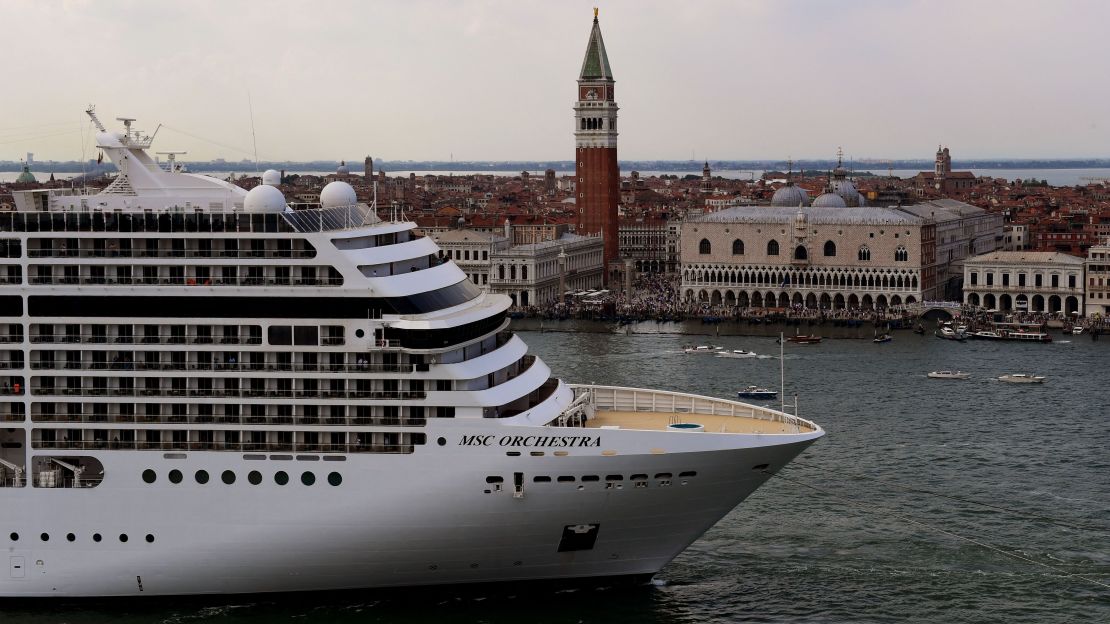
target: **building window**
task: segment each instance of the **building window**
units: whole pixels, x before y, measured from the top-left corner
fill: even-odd
[[[1051,275],[1051,279],[1050,284],[1052,288],[1058,288],[1059,286],[1059,275]]]
[[[836,257],[836,246],[834,242],[830,240],[825,243],[823,252],[825,257]]]
[[[971,272],[970,275],[970,284],[973,285],[977,285],[978,283],[978,273],[976,272]]]
[[[907,249],[903,246],[899,246],[895,252],[895,261],[899,262],[903,262],[908,261],[908,253]]]
[[[702,239],[699,244],[699,254],[706,255],[711,253],[711,246],[710,242],[706,239]]]
[[[861,246],[858,251],[858,261],[869,261],[871,257],[870,251],[867,246]]]
[[[1019,273],[1018,276],[1018,286],[1021,287],[1025,287],[1026,285],[1026,274],[1024,273]]]
[[[1038,288],[1042,287],[1043,283],[1043,278],[1042,274],[1034,274],[1034,287]]]
[[[776,240],[770,240],[767,245],[767,255],[771,256],[775,256],[779,255],[779,246]]]
[[[806,260],[808,257],[808,253],[805,247],[801,245],[796,247],[794,254],[794,260]]]
[[[992,286],[994,282],[994,276],[993,272],[989,272],[985,274],[986,280],[986,285],[988,286]]]
[[[732,247],[732,251],[733,255],[744,255],[744,245],[743,240],[737,239],[733,241]]]
[[[1076,286],[1076,276],[1074,275],[1069,275],[1068,278],[1068,287],[1074,289]]]
[[[1002,281],[1002,286],[1009,286],[1010,279],[1009,281],[1009,279],[1010,275],[1008,273],[1004,273],[1001,275]]]

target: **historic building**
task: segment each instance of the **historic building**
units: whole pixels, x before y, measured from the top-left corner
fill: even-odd
[[[1102,244],[1090,247],[1085,264],[1086,279],[1085,296],[1087,316],[1100,315],[1106,317],[1110,312],[1110,240],[1106,240]]]
[[[634,221],[626,221],[619,226],[619,235],[620,257],[631,260],[635,273],[675,273],[678,263],[677,248],[679,226],[663,219],[642,219]]]
[[[952,171],[952,162],[949,148],[938,146],[933,172],[920,172],[915,179],[915,185],[920,193],[931,191],[938,192],[945,195],[971,189],[976,183],[976,176],[971,171]]]
[[[491,257],[510,248],[510,241],[503,236],[471,229],[456,229],[432,233],[431,235],[441,249],[445,258],[452,259],[474,284],[488,290],[490,274]]]
[[[604,240],[604,264],[619,260],[618,227],[618,205],[620,198],[620,173],[617,158],[617,119],[618,107],[615,101],[613,76],[602,37],[595,8],[594,19],[578,81],[578,97],[575,105],[576,173],[576,201],[578,214],[577,233],[585,235],[601,235]]]
[[[900,210],[883,208],[743,206],[692,217],[682,224],[680,239],[681,287],[684,298],[718,305],[783,308],[793,306],[828,309],[858,308],[871,309],[914,303],[935,297],[935,280],[926,269],[934,264],[934,225],[915,215]]]
[[[901,206],[897,209],[916,215],[934,223],[936,228],[935,267],[937,290],[937,299],[956,301],[961,300],[964,273],[963,268],[964,259],[999,249],[1003,246],[1004,216],[963,202],[950,199],[934,199],[919,203]]]
[[[567,233],[554,240],[509,247],[492,254],[490,260],[489,291],[508,295],[516,305],[521,307],[546,304],[560,299],[565,292],[602,288],[604,278],[604,245],[600,236],[584,236]]]
[[[964,300],[965,304],[1004,311],[1057,312],[1084,314],[1084,259],[1058,252],[996,251],[967,259],[964,264]]]

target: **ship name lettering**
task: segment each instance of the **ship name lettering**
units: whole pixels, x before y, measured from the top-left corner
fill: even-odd
[[[460,440],[459,445],[466,446],[490,446],[496,436],[490,435],[463,435]]]
[[[543,447],[556,448],[579,447],[601,447],[600,436],[506,436],[501,437],[498,441],[498,445],[504,447]]]

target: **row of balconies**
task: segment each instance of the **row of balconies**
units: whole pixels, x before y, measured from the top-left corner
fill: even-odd
[[[415,444],[399,444],[383,445],[364,443],[333,444],[329,443],[297,443],[263,442],[264,443],[240,442],[160,441],[156,442],[128,440],[68,440],[33,440],[33,448],[37,450],[161,450],[208,451],[316,453],[384,453],[409,454],[414,452]]]
[[[92,414],[84,413],[41,413],[33,415],[32,421],[37,423],[94,424],[197,424],[237,426],[246,425],[284,425],[361,427],[366,426],[407,427],[421,427],[426,425],[427,419],[423,417],[395,417],[314,415],[231,415],[227,414],[213,415],[190,414],[186,415],[143,415],[111,413]],[[13,416],[11,422],[24,422],[22,414]]]
[[[149,249],[145,248],[129,249],[72,249],[53,247],[38,249],[29,249],[27,255],[31,258],[190,258],[249,258],[278,259],[295,258],[300,259],[313,258],[317,255],[315,249],[225,249],[221,250],[205,249]]]
[[[965,284],[964,290],[971,292],[1000,292],[1018,294],[1041,294],[1039,293],[1054,294],[1083,295],[1084,290],[1083,286],[1079,285],[1075,287],[1058,287],[1004,285],[995,284],[989,286],[981,284]]]
[[[287,399],[351,399],[374,400],[424,400],[428,394],[422,391],[348,390],[274,389],[226,388],[222,389],[190,388],[106,387],[56,387],[35,385],[32,389],[32,394],[38,397],[48,396],[115,397],[161,397],[192,398],[264,398]]]
[[[40,275],[30,276],[29,284],[34,285],[119,285],[123,286],[142,285],[183,286],[339,286],[343,285],[343,277],[304,277],[295,279],[289,275],[245,276],[203,276],[187,277],[183,275],[154,277],[150,276],[136,277],[132,276],[80,275]],[[22,279],[7,277],[0,277],[0,283],[20,284]]]
[[[430,369],[428,364],[390,364],[372,363],[350,364],[312,363],[267,364],[260,362],[227,363],[119,361],[105,362],[84,360],[80,361],[44,360],[34,360],[31,364],[32,370],[95,370],[174,371],[202,371],[315,372],[363,373],[367,372],[404,373],[426,372]],[[0,359],[0,369],[16,369],[24,367],[22,360],[15,359],[7,361]]]

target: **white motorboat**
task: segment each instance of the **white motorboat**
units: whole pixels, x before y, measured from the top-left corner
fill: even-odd
[[[740,349],[738,350],[733,350],[729,351],[723,350],[716,353],[716,357],[725,358],[741,359],[754,358],[758,357],[758,354],[753,351],[748,351]]]
[[[1017,373],[1001,375],[997,380],[1010,383],[1023,383],[1027,384],[1034,383],[1044,383],[1045,377],[1031,374]]]
[[[927,377],[935,379],[944,379],[965,380],[969,378],[971,374],[959,371],[942,370],[940,371],[933,371],[928,373]]]
[[[688,346],[684,348],[684,353],[689,354],[701,354],[714,355],[723,352],[723,347],[710,345],[700,345],[696,346]]]

